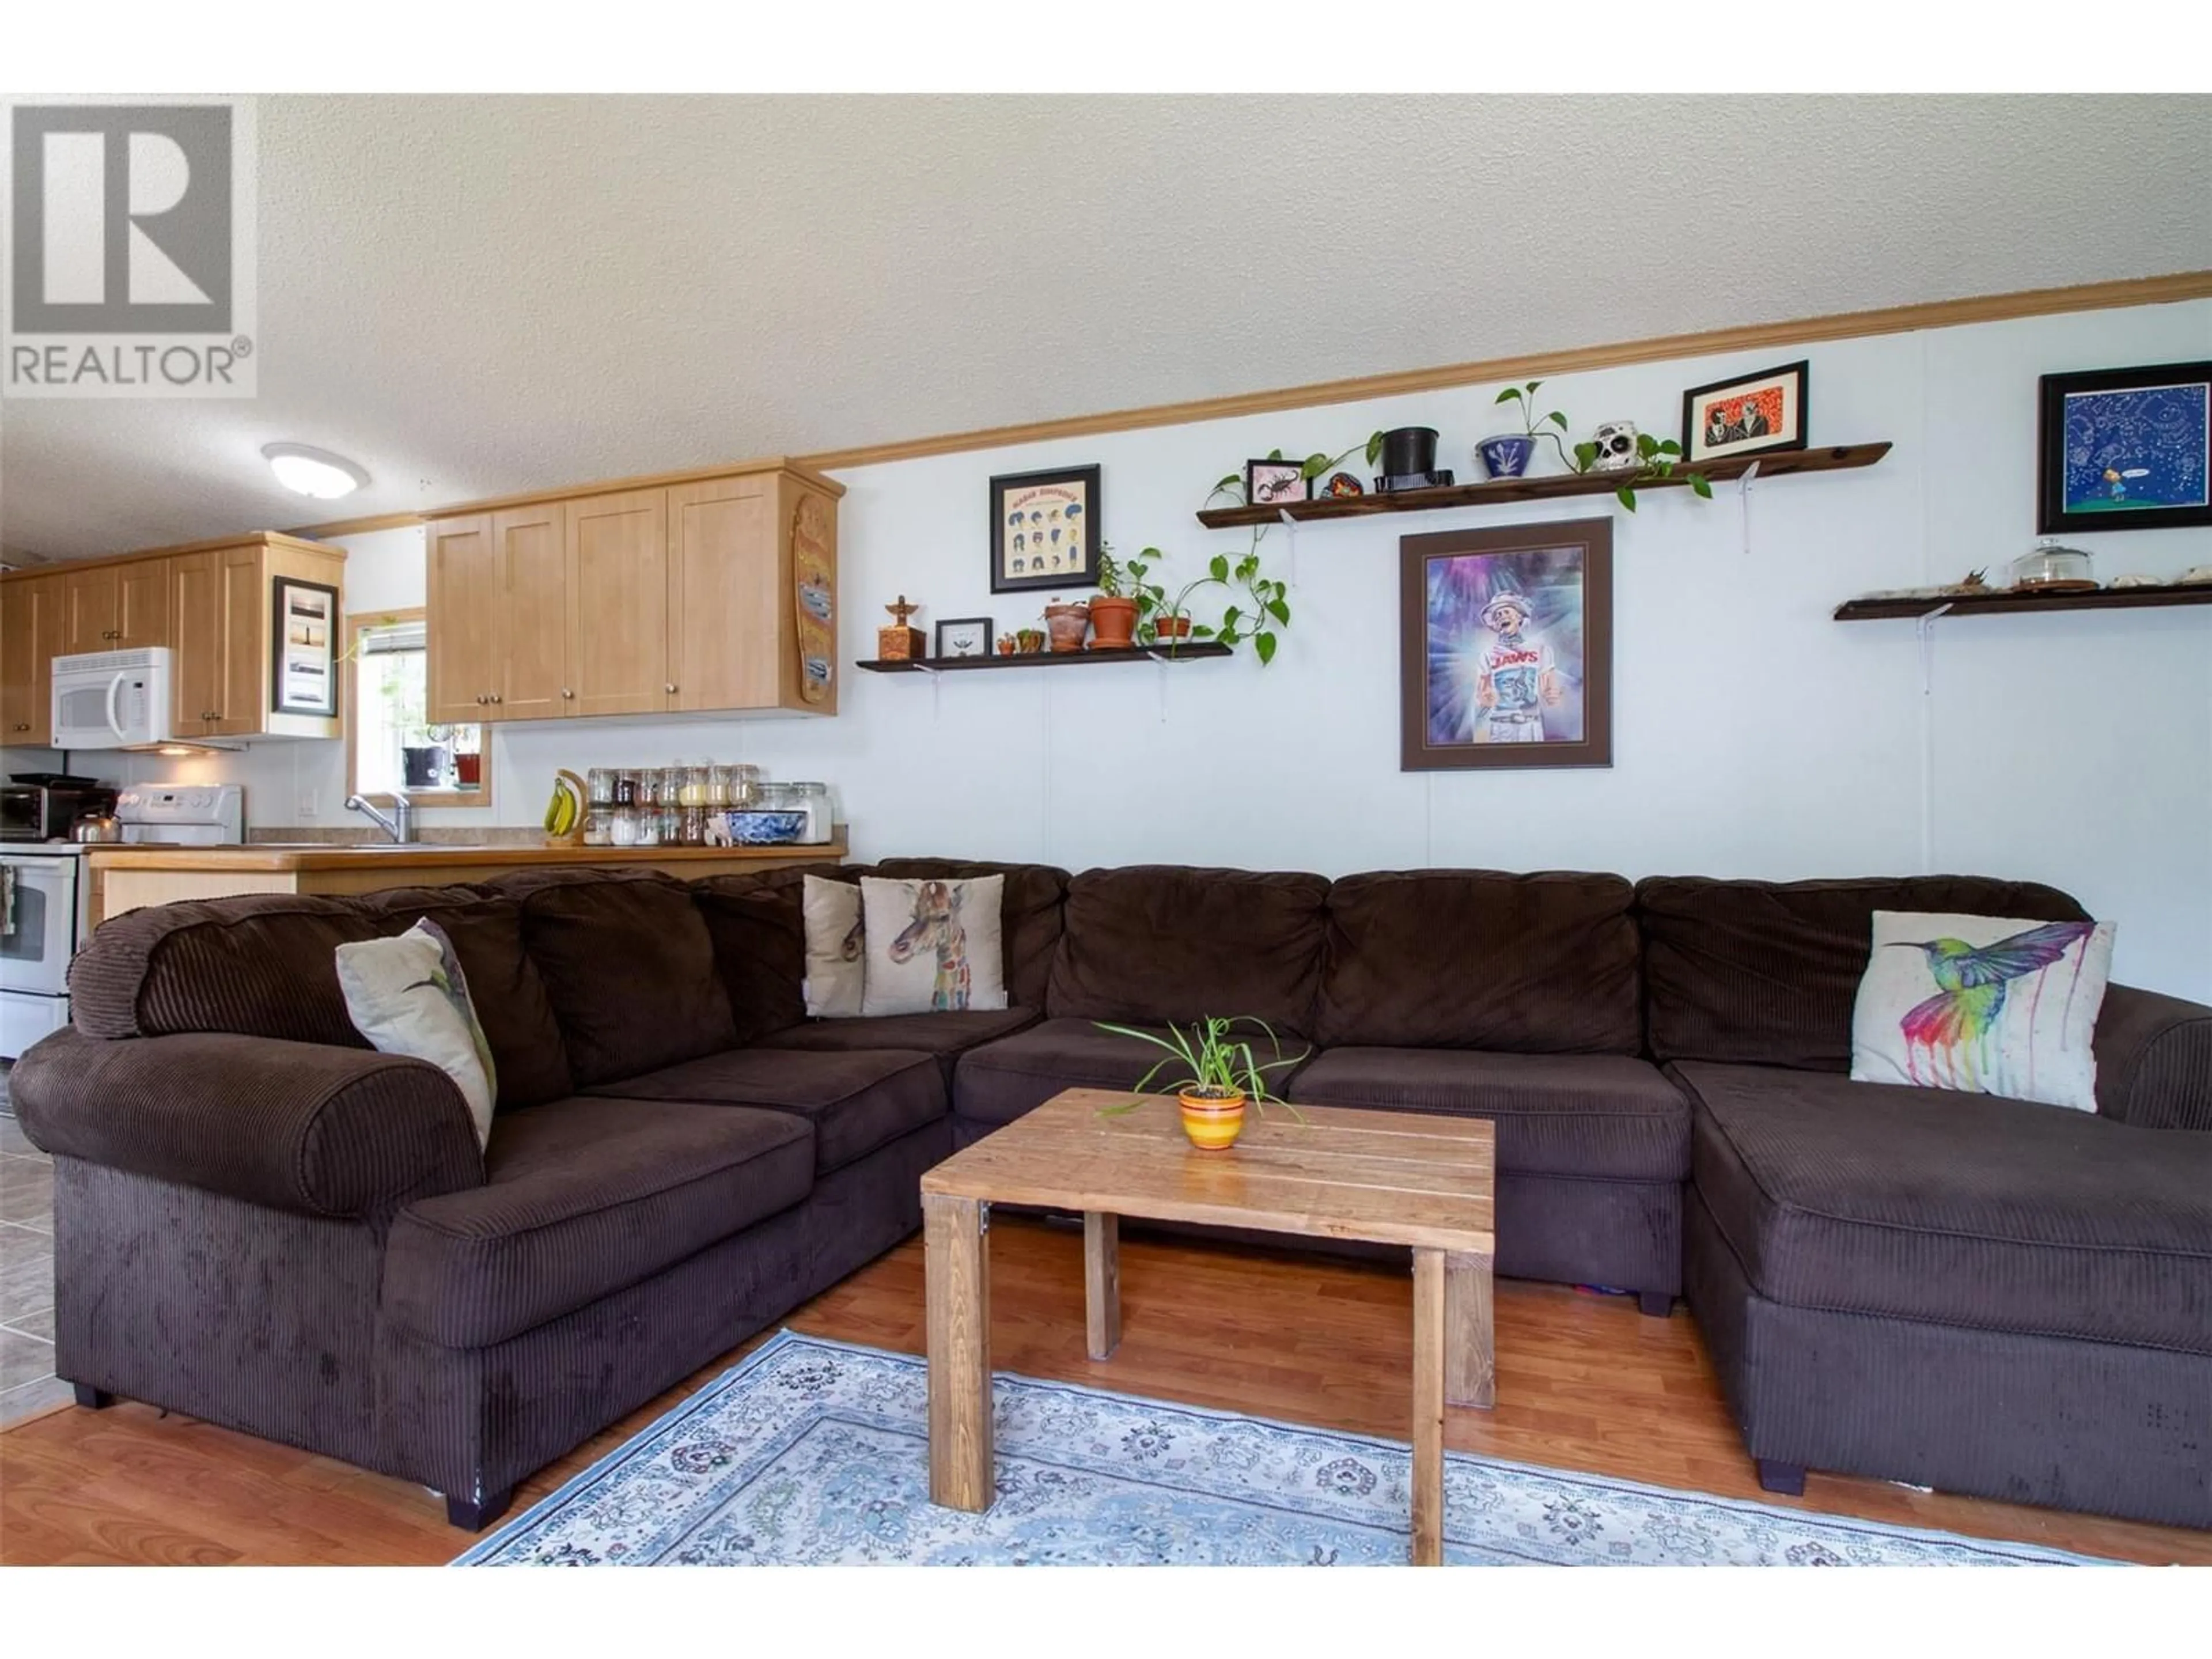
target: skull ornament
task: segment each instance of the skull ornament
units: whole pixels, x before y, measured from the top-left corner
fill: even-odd
[[[1593,435],[1596,453],[1592,464],[1595,471],[1623,470],[1635,466],[1638,463],[1637,427],[1630,421],[1607,422],[1597,427]]]

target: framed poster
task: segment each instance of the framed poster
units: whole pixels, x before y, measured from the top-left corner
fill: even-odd
[[[335,640],[339,615],[339,594],[334,586],[280,575],[273,580],[272,630],[272,708],[276,713],[335,718],[338,712]]]
[[[1436,533],[1401,538],[1401,770],[1611,766],[1612,520],[1608,518]]]
[[[943,619],[935,623],[933,657],[939,659],[991,656],[994,635],[992,618]]]
[[[1800,362],[1685,391],[1681,447],[1685,465],[1774,451],[1801,450],[1807,447],[1809,386],[1808,362]]]
[[[995,592],[1042,589],[1079,589],[1096,586],[1098,564],[1101,468],[1094,465],[991,477],[991,591]]]
[[[2212,495],[2208,495],[2208,473],[2212,473],[2212,361],[2046,375],[2039,381],[2039,534],[2212,526]]]

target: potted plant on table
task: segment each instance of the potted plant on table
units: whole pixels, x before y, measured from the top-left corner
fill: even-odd
[[[1304,1121],[1295,1107],[1269,1091],[1266,1074],[1299,1064],[1310,1050],[1285,1058],[1273,1027],[1255,1017],[1208,1017],[1186,1029],[1170,1024],[1165,1036],[1104,1022],[1093,1022],[1103,1030],[1135,1038],[1166,1051],[1167,1057],[1152,1067],[1134,1087],[1141,1096],[1164,1072],[1172,1073],[1183,1129],[1193,1146],[1201,1150],[1226,1150],[1240,1136],[1247,1104],[1262,1114],[1269,1103],[1280,1105],[1299,1121]],[[1265,1034],[1274,1058],[1262,1062],[1256,1058],[1251,1042],[1235,1035],[1238,1027],[1252,1027]],[[1102,1109],[1103,1115],[1116,1115],[1135,1110],[1145,1103],[1133,1100]]]
[[[1051,653],[1060,653],[1081,652],[1089,629],[1090,608],[1086,601],[1066,602],[1055,597],[1044,609],[1043,617],[1048,635]]]

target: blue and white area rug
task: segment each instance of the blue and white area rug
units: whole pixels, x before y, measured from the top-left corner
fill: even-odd
[[[927,1499],[926,1369],[921,1358],[785,1332],[674,1411],[462,1557],[454,1565],[1402,1565],[1409,1552],[1408,1447],[1395,1443],[1000,1373],[994,1386],[998,1501],[983,1515],[941,1509]],[[1468,1565],[1996,1565],[2080,1563],[2057,1552],[1807,1513],[1449,1453],[1445,1476],[1447,1561]]]

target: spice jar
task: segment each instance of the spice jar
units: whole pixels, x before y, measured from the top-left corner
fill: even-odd
[[[630,806],[637,804],[639,798],[639,774],[635,769],[623,769],[616,773],[613,798],[614,803],[618,806]]]
[[[617,805],[609,813],[609,846],[629,847],[637,844],[638,811],[634,805]]]
[[[817,781],[799,781],[788,785],[793,806],[804,812],[806,817],[798,838],[802,844],[825,844],[832,839],[832,808],[826,784]]]
[[[615,804],[617,770],[611,767],[590,768],[587,774],[587,794],[589,805],[598,807],[609,806]]]
[[[586,812],[581,823],[582,842],[587,846],[605,846],[611,844],[612,807],[596,805]]]

